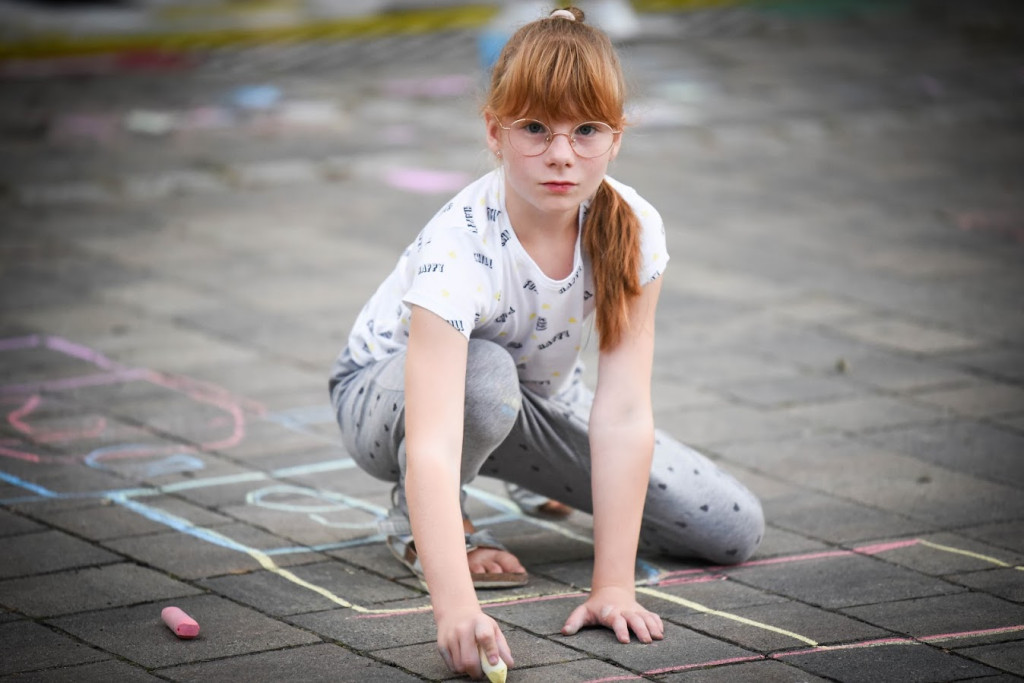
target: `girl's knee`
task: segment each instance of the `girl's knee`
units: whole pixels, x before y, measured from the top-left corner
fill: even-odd
[[[498,446],[511,430],[518,416],[522,399],[516,367],[511,355],[504,349],[495,343],[483,340],[470,340],[467,363],[465,410],[464,422],[466,435],[480,442],[491,444],[492,449]]]

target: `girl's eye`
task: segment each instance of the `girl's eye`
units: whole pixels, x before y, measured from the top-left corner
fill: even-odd
[[[583,124],[576,128],[575,133],[576,137],[586,137],[591,136],[597,133],[597,129],[594,125],[590,124]]]
[[[547,128],[539,122],[532,121],[525,124],[523,128],[526,132],[532,135],[547,135]]]

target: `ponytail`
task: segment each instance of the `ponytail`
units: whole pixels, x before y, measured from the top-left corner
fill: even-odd
[[[639,280],[640,260],[640,221],[632,209],[607,181],[603,180],[590,204],[584,224],[582,237],[583,245],[590,258],[595,290],[596,325],[600,338],[600,351],[614,349],[629,325],[629,303],[642,292]]]

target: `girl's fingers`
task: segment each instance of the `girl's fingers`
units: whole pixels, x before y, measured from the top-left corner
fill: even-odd
[[[645,643],[651,643],[653,639],[643,615],[635,613],[631,613],[627,619],[629,626],[636,635],[640,642]]]

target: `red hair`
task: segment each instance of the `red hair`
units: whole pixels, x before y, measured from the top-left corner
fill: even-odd
[[[604,121],[619,131],[625,124],[624,108],[625,90],[622,69],[613,47],[604,33],[584,23],[584,13],[576,8],[569,8],[577,20],[558,17],[545,18],[523,26],[508,41],[494,66],[484,110],[501,119],[518,118],[528,114],[546,120]],[[605,179],[600,185],[588,209],[583,228],[582,243],[590,259],[593,272],[596,318],[601,350],[609,350],[617,345],[629,323],[629,302],[641,293],[639,279],[640,257],[640,222],[632,209]]]

